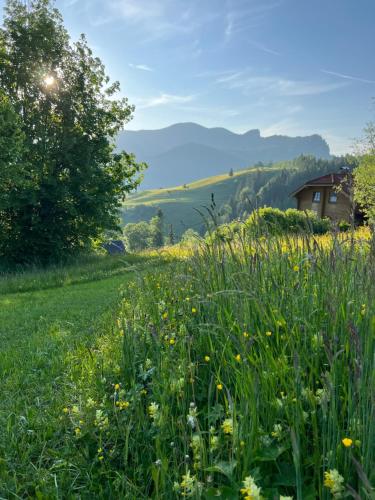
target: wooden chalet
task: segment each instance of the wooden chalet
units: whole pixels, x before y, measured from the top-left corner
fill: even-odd
[[[302,211],[309,210],[313,211],[321,218],[327,217],[337,222],[345,221],[349,223],[352,222],[354,211],[354,222],[358,223],[363,222],[363,217],[359,210],[354,206],[352,196],[352,177],[350,172],[344,172],[328,174],[308,181],[291,194],[297,201],[297,209]]]

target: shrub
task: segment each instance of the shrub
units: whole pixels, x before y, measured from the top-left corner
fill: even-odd
[[[129,251],[134,252],[141,251],[146,249],[150,247],[150,242],[152,237],[152,233],[151,229],[150,224],[144,221],[137,223],[130,223],[125,226],[123,232],[127,247]]]
[[[348,222],[344,221],[340,221],[338,225],[340,232],[344,232],[348,231],[351,227],[351,226]]]
[[[249,229],[255,232],[267,232],[273,234],[311,232],[315,234],[323,234],[330,230],[331,224],[329,219],[321,219],[312,211],[303,212],[296,209],[289,209],[285,211],[276,208],[264,207],[253,212],[247,220],[246,224]]]
[[[199,238],[199,233],[193,229],[192,228],[188,228],[183,234],[181,238],[181,243],[186,244],[188,244],[196,242]]]

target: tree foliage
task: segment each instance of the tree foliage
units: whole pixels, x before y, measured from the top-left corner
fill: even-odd
[[[134,252],[147,249],[148,248],[161,248],[164,244],[164,217],[163,212],[159,209],[154,217],[151,218],[150,222],[144,221],[126,224],[123,231],[127,247],[130,251]]]
[[[158,209],[157,213],[150,221],[150,246],[154,248],[161,248],[164,244],[164,215],[161,209]]]
[[[365,136],[362,142],[363,149],[362,149],[358,167],[354,171],[354,197],[355,201],[362,209],[371,224],[375,225],[375,124],[369,124],[365,130]]]
[[[150,248],[151,232],[150,225],[147,221],[142,221],[137,223],[130,223],[125,226],[123,232],[126,244],[126,248],[131,252],[135,252],[144,250]]]
[[[115,139],[120,129],[131,117],[133,110],[126,99],[115,99],[120,84],[111,84],[101,61],[93,55],[83,35],[76,43],[71,43],[59,12],[52,7],[50,0],[34,0],[28,8],[19,0],[8,0],[3,27],[0,32],[0,127],[16,138],[12,141],[1,135],[1,186],[7,186],[7,190],[2,189],[0,195],[0,258],[20,262],[35,261],[48,262],[81,250],[106,230],[118,229],[118,210],[126,194],[138,185],[137,174],[142,168],[129,153],[115,151]]]

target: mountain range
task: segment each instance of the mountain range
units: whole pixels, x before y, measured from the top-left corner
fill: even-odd
[[[268,164],[275,162],[293,159],[303,154],[328,159],[330,155],[329,147],[325,140],[319,135],[314,135],[303,137],[292,137],[277,135],[266,137],[262,137],[259,130],[255,129],[242,134],[237,134],[224,128],[207,128],[194,123],[178,123],[162,129],[154,130],[124,131],[118,137],[118,147],[136,155],[138,161],[146,162],[149,167],[145,173],[141,189],[151,189],[169,187],[189,183],[200,178],[223,174],[232,169],[236,171],[260,163]]]

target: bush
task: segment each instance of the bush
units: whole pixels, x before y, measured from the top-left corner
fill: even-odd
[[[296,209],[289,209],[285,211],[276,208],[264,207],[253,212],[246,222],[247,227],[253,231],[262,233],[266,232],[274,234],[291,233],[310,232],[316,234],[323,234],[329,231],[331,224],[329,219],[321,219],[312,211],[303,212]]]
[[[340,221],[338,225],[340,232],[347,232],[351,227],[351,226],[348,222],[344,221]]]
[[[127,248],[130,252],[135,252],[144,250],[150,247],[152,235],[150,224],[144,221],[137,223],[130,223],[125,226],[123,232]]]
[[[184,244],[188,244],[196,242],[200,237],[199,233],[191,228],[188,228],[183,234],[181,238],[181,243]]]

